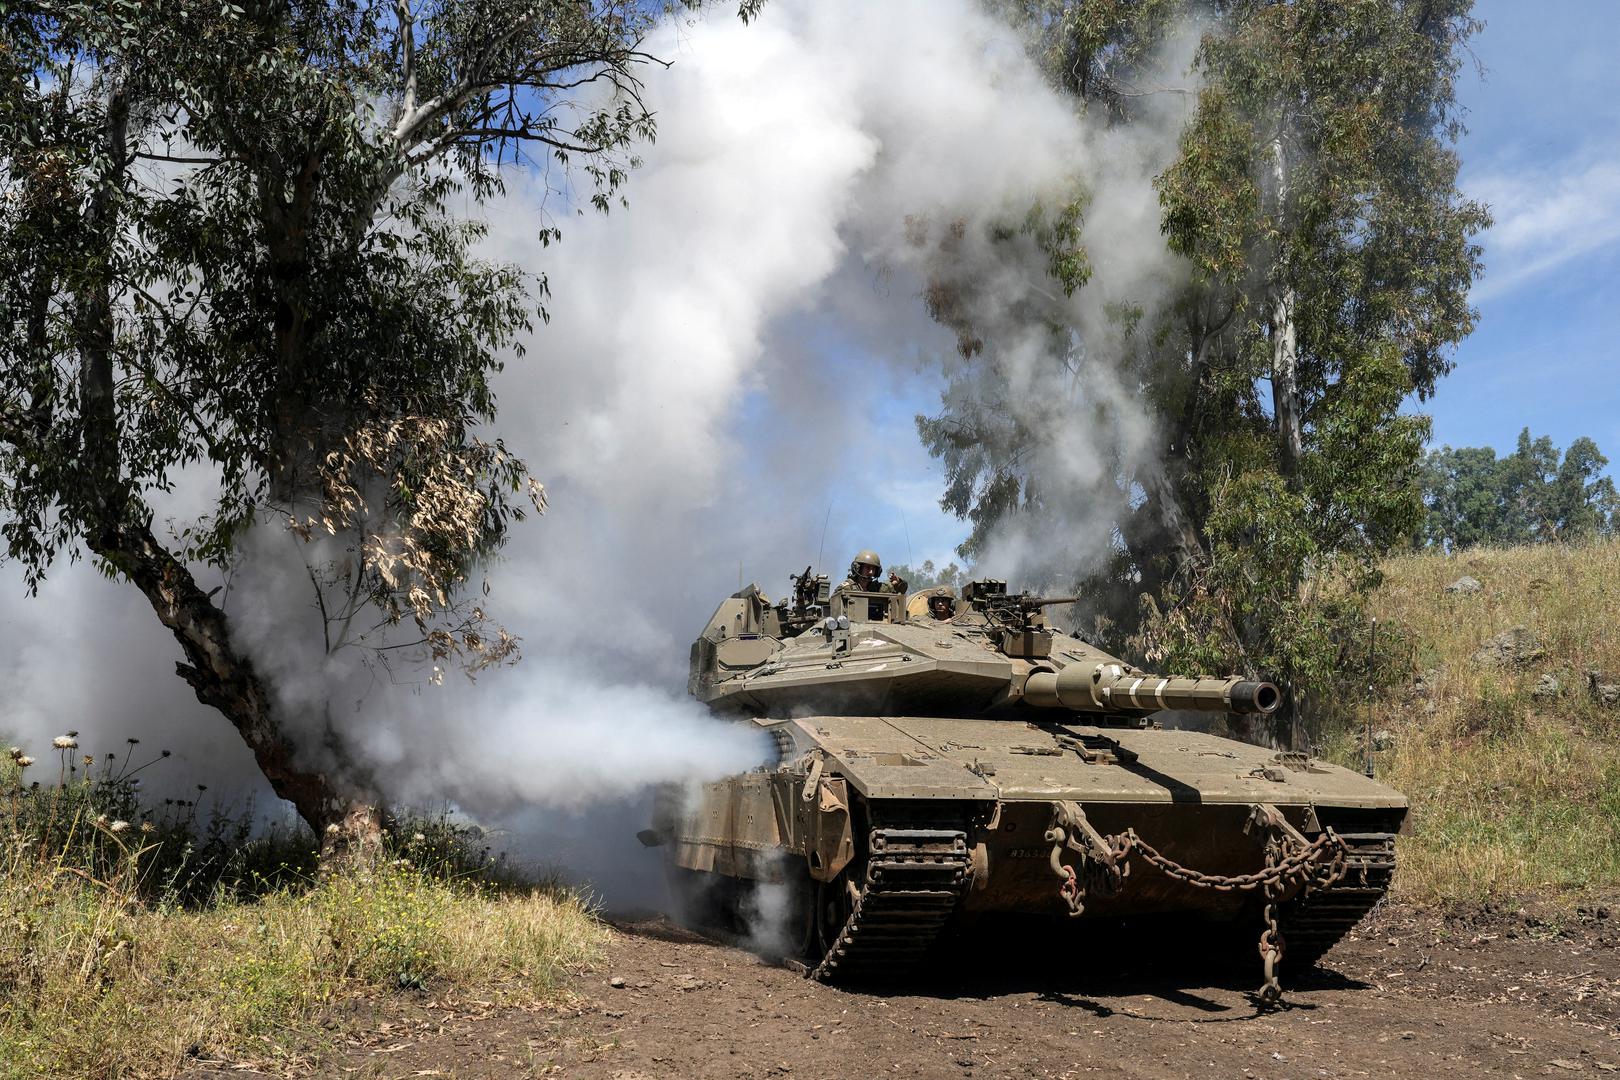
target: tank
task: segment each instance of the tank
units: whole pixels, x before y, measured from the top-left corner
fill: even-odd
[[[752,885],[773,885],[786,895],[788,960],[818,980],[893,979],[947,937],[959,941],[987,917],[1202,921],[1252,939],[1263,967],[1262,999],[1280,995],[1279,974],[1312,965],[1385,894],[1408,801],[1384,783],[1302,753],[1283,752],[1164,724],[1173,713],[1270,714],[1282,700],[1276,685],[1243,678],[1151,674],[1049,625],[1046,611],[1074,599],[1011,594],[1000,580],[965,585],[945,619],[900,593],[836,590],[807,568],[785,601],[773,603],[753,585],[723,601],[691,648],[689,692],[715,712],[769,733],[774,758],[756,770],[660,797],[644,843],[664,846],[675,880],[688,900],[744,904]]]

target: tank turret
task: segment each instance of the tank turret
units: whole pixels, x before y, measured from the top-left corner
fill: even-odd
[[[825,711],[849,714],[884,708],[1016,717],[1022,708],[1051,709],[1135,720],[1166,709],[1265,715],[1275,711],[1282,697],[1274,684],[1235,677],[1173,677],[1145,671],[1048,625],[1046,610],[1079,599],[1007,593],[1005,582],[992,579],[971,582],[962,591],[963,608],[946,621],[912,614],[899,594],[832,590],[808,569],[794,578],[794,600],[773,604],[753,585],[722,602],[692,650],[691,692],[719,708],[729,703],[757,714],[801,707],[809,700]]]

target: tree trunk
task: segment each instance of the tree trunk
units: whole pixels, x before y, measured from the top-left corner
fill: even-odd
[[[1290,285],[1281,285],[1274,289],[1269,320],[1272,350],[1271,378],[1275,421],[1277,426],[1281,471],[1291,483],[1296,479],[1303,452],[1301,408],[1297,369],[1297,337],[1295,319],[1296,292]]]
[[[242,736],[277,796],[289,801],[321,839],[323,863],[372,858],[381,847],[381,817],[369,785],[355,781],[353,771],[331,776],[301,763],[296,748],[275,718],[272,700],[249,660],[231,645],[226,618],[197,584],[189,569],[157,541],[150,528],[150,514],[123,482],[115,392],[115,293],[119,232],[118,200],[128,162],[127,131],[129,104],[117,71],[106,73],[106,121],[103,134],[108,170],[90,191],[83,223],[101,258],[75,289],[73,325],[79,363],[80,454],[85,474],[84,486],[67,500],[65,511],[83,519],[87,546],[138,587],[181,646],[186,658],[176,670],[193,688],[199,700],[225,714]]]
[[[1178,570],[1189,571],[1201,564],[1207,557],[1201,540],[1181,506],[1179,495],[1164,469],[1160,467],[1151,469],[1145,479],[1144,487],[1157,508],[1159,521],[1174,550]]]
[[[199,701],[221,712],[237,728],[276,795],[290,803],[320,838],[323,863],[371,859],[380,850],[382,835],[378,797],[350,770],[327,772],[307,766],[276,718],[270,694],[248,660],[231,645],[226,617],[199,587],[189,569],[158,543],[147,526],[124,526],[107,542],[91,542],[92,549],[126,576],[145,595],[159,619],[180,644],[186,658],[175,670],[194,690]]]
[[[1302,421],[1298,373],[1296,313],[1297,293],[1288,279],[1288,268],[1280,242],[1274,258],[1268,323],[1271,345],[1271,376],[1274,416],[1277,427],[1281,471],[1291,484],[1296,480],[1302,454]],[[1288,165],[1281,131],[1272,140],[1272,161],[1275,204],[1275,228],[1280,235],[1285,231],[1289,184]]]

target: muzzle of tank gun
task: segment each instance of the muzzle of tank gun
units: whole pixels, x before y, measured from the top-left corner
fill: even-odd
[[[1128,672],[1120,664],[1083,665],[1072,664],[1059,671],[1036,671],[1027,678],[1023,687],[1023,701],[1034,706],[1100,713],[1140,713],[1167,710],[1187,710],[1266,715],[1275,712],[1281,702],[1280,692],[1273,683],[1239,679],[1162,677]]]
[[[1231,711],[1242,714],[1270,715],[1278,709],[1281,703],[1281,695],[1278,687],[1267,681],[1242,681],[1236,683],[1231,689]]]

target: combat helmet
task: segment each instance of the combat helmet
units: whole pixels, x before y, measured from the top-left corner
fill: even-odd
[[[859,584],[863,580],[862,567],[870,567],[870,580],[875,582],[882,571],[881,559],[876,552],[870,549],[862,549],[853,559],[849,569],[849,579]]]

